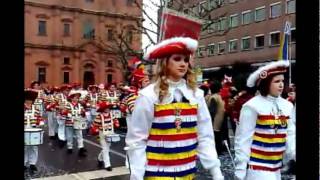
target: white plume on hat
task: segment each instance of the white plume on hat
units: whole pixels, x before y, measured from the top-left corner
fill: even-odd
[[[262,72],[274,69],[278,67],[288,67],[290,64],[291,63],[287,60],[279,60],[270,63],[266,65],[261,67],[252,73],[247,80],[247,85],[248,87],[252,87],[256,86],[257,79],[258,81],[260,77],[260,75]]]

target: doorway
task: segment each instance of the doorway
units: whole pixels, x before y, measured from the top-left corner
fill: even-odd
[[[90,85],[94,85],[95,83],[94,73],[91,71],[86,71],[84,72],[83,81],[83,88],[86,89],[88,89],[86,88]]]

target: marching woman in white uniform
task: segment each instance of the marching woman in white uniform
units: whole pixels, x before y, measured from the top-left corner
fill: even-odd
[[[190,58],[197,48],[198,43],[197,38],[181,37],[177,37],[164,40],[155,46],[149,49],[145,56],[145,60],[158,59],[158,65],[156,82],[151,84],[139,91],[139,95],[135,103],[135,106],[126,138],[127,151],[131,174],[130,180],[154,179],[161,180],[172,180],[176,179],[185,180],[190,180],[195,179],[196,167],[196,160],[199,158],[204,168],[209,170],[214,180],[219,180],[224,179],[220,169],[220,164],[215,147],[214,136],[209,112],[204,99],[203,91],[198,88],[195,79],[195,75],[191,68],[190,62]],[[185,34],[181,29],[180,33]]]
[[[280,61],[272,62],[260,68],[250,75],[247,81],[247,86],[252,88],[256,86],[260,93],[260,94],[251,99],[243,105],[240,114],[240,123],[236,129],[235,140],[235,160],[236,168],[235,175],[237,180],[281,180],[281,175],[280,170],[283,165],[283,158],[285,155],[295,159],[295,127],[292,120],[293,106],[291,103],[281,97],[284,86],[284,75],[289,65],[289,61],[284,61]]]

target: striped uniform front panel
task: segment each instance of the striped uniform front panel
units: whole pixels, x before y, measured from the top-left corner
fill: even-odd
[[[24,125],[26,126],[28,123],[27,116],[31,116],[30,120],[30,124],[32,127],[36,127],[38,122],[38,118],[40,117],[40,113],[38,109],[35,108],[33,113],[32,110],[33,109],[25,109],[24,114],[25,114],[24,119]]]
[[[72,108],[76,111],[78,112],[79,111],[79,107],[78,105],[79,103],[75,105],[72,105],[72,103],[67,103],[66,108],[69,113],[71,113],[72,117],[81,116],[80,114],[76,115],[75,112],[72,112]],[[73,124],[72,118],[68,117],[67,116],[65,123],[66,126],[73,126],[74,122]],[[82,108],[80,105],[80,109]]]
[[[196,167],[197,147],[198,144],[197,139],[197,105],[191,105],[187,103],[171,103],[173,104],[155,105],[154,116],[155,118],[152,124],[149,134],[146,151],[147,153],[147,165],[145,175],[145,179],[150,180],[172,180],[176,179],[185,180],[190,180],[195,178]],[[178,116],[181,120],[181,128],[177,131],[175,121],[176,117],[176,109],[180,109],[180,116]]]
[[[131,114],[132,113],[134,109],[134,105],[136,100],[138,96],[134,95],[136,94],[133,94],[129,95],[126,99],[129,113]]]
[[[99,128],[99,130],[103,130],[102,125],[102,117],[101,117],[103,114],[104,118],[104,128],[108,130],[108,131],[112,131],[112,122],[109,114],[108,116],[106,113],[102,114],[99,113],[96,117],[94,121],[93,122],[95,126]]]
[[[275,171],[279,170],[282,166],[283,153],[284,153],[286,147],[287,126],[289,117],[285,116],[281,116],[277,118],[271,115],[259,115],[256,124],[255,131],[251,147],[251,151],[249,165],[253,168],[257,170],[270,171]]]

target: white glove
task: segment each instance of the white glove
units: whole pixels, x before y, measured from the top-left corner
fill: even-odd
[[[243,169],[239,170],[239,169],[235,171],[235,180],[244,180],[246,175],[246,169]]]
[[[214,167],[209,170],[211,175],[212,175],[212,179],[215,180],[224,180],[224,176],[223,176],[219,167]]]

